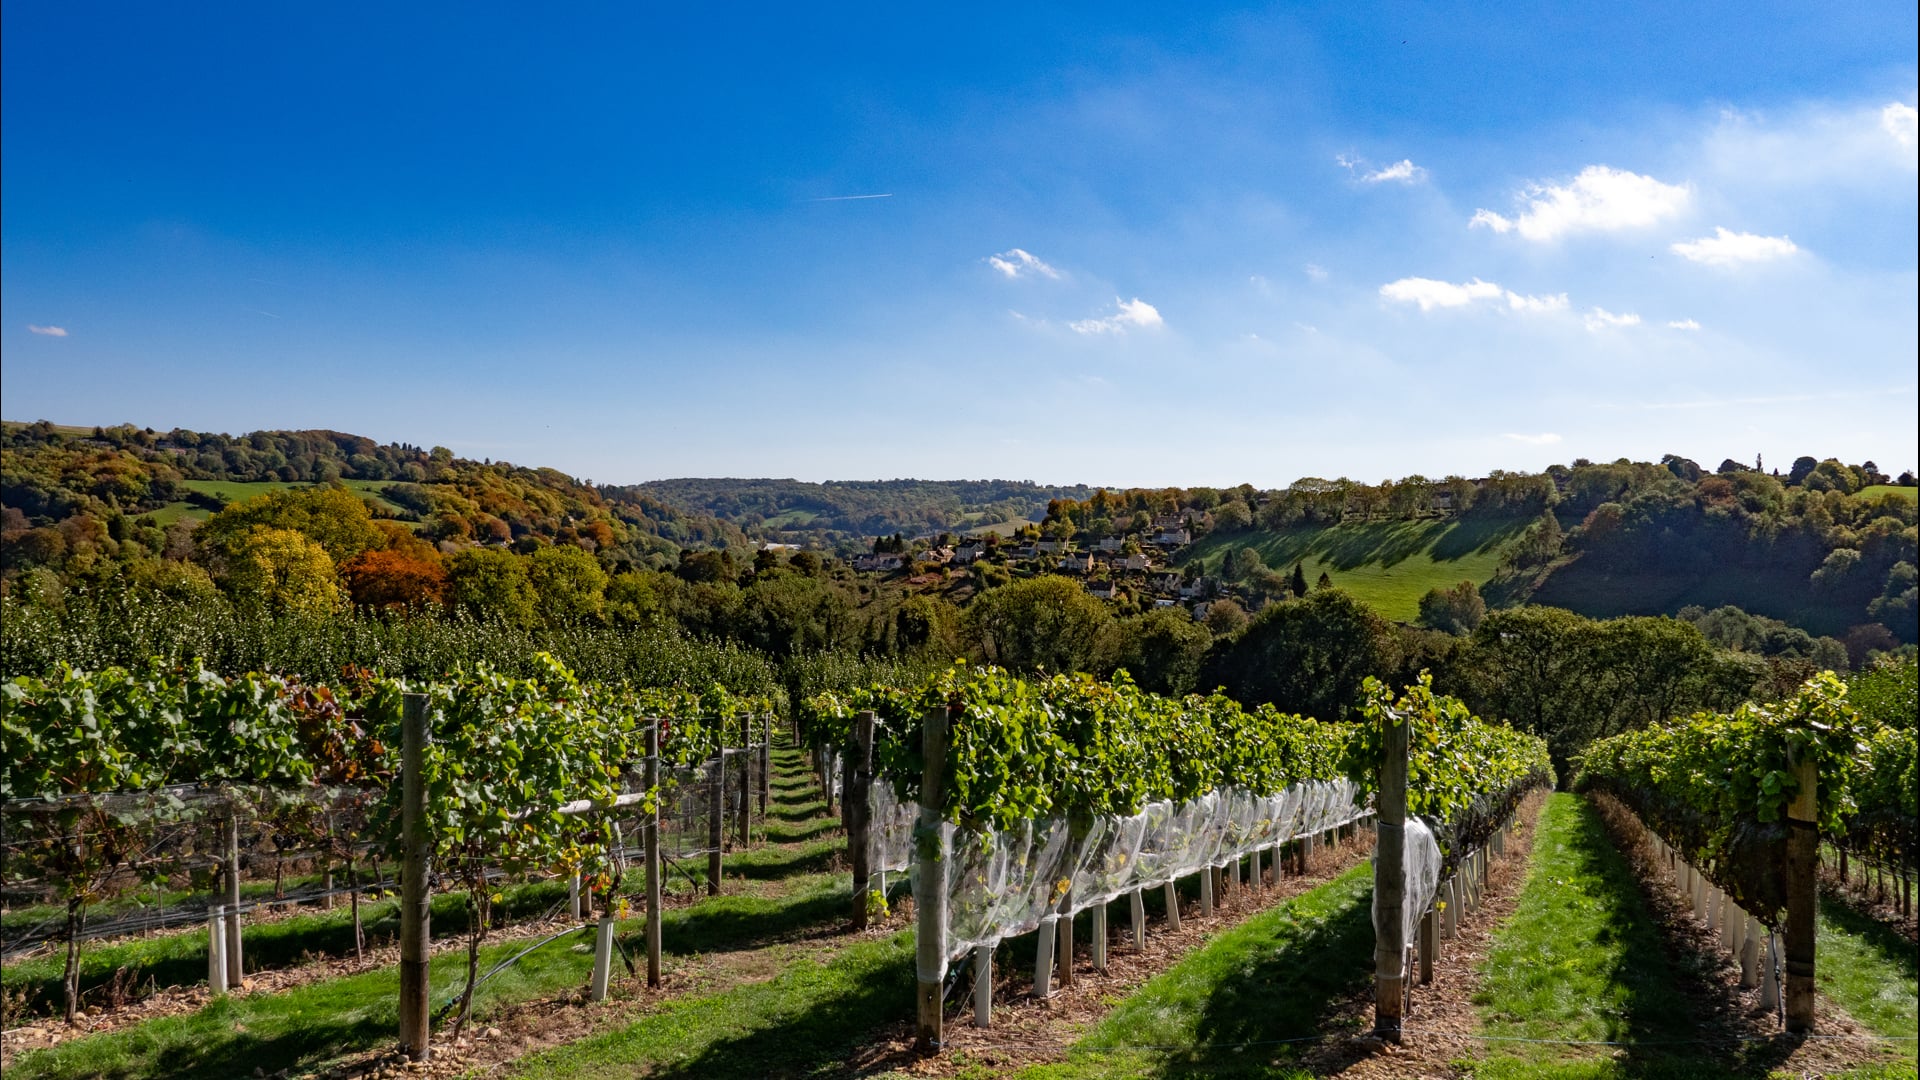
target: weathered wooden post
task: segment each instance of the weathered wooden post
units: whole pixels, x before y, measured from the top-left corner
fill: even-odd
[[[662,871],[660,840],[661,809],[660,804],[660,736],[659,719],[649,722],[644,777],[650,797],[650,808],[647,812],[644,841],[646,912],[647,985],[655,989],[661,985]]]
[[[1062,911],[1055,928],[1055,956],[1058,985],[1064,989],[1074,984],[1073,959],[1075,917],[1070,906],[1071,900],[1070,896],[1062,902]]]
[[[1438,933],[1438,921],[1437,912],[1433,906],[1429,905],[1422,915],[1419,930],[1420,985],[1428,985],[1432,983],[1437,955]]]
[[[429,1029],[429,985],[430,901],[426,878],[430,843],[425,803],[424,759],[430,737],[427,695],[410,693],[403,696],[402,769],[402,824],[400,1004],[399,1020],[401,1049],[413,1062],[430,1060]]]
[[[1791,1033],[1811,1033],[1814,1029],[1815,1005],[1815,922],[1817,887],[1817,770],[1812,760],[1791,761],[1797,787],[1787,810],[1787,907],[1785,929],[1785,1029]]]
[[[917,1047],[923,1051],[937,1051],[943,1043],[942,987],[945,964],[946,884],[947,856],[943,814],[948,717],[946,707],[929,708],[923,719],[923,747],[924,765],[916,853],[919,873],[916,888]]]
[[[1092,930],[1092,961],[1094,969],[1104,974],[1107,970],[1108,932],[1108,917],[1107,904],[1103,902],[1094,907],[1091,914]]]
[[[847,787],[843,801],[848,821],[848,853],[852,871],[852,924],[855,930],[864,930],[869,924],[868,903],[870,868],[871,787],[875,712],[861,711],[855,715],[853,726],[853,746],[851,756],[844,769]]]
[[[750,833],[752,802],[752,776],[754,756],[752,748],[749,744],[738,751],[739,777],[737,804],[737,836],[740,846],[744,849],[750,845]],[[743,735],[743,742],[750,742],[750,736]]]
[[[724,814],[727,795],[725,785],[725,750],[722,746],[713,760],[709,779],[708,836],[709,846],[707,887],[709,895],[718,895],[722,873],[724,838]]]
[[[244,978],[240,879],[239,809],[237,802],[232,804],[227,823],[226,848],[226,917],[225,921],[227,981],[228,986],[238,989],[242,986]]]
[[[1406,947],[1403,911],[1405,900],[1404,828],[1408,761],[1408,729],[1405,720],[1390,709],[1382,713],[1384,754],[1380,764],[1378,801],[1379,821],[1375,869],[1376,971],[1376,1014],[1374,1035],[1397,1044],[1400,1040],[1405,988]]]
[[[1146,927],[1146,918],[1143,891],[1135,888],[1130,894],[1130,919],[1135,951],[1144,951]]]
[[[770,785],[771,769],[771,749],[773,725],[773,714],[767,713],[763,720],[762,740],[759,758],[760,764],[759,809],[763,820],[768,813],[771,789]]]

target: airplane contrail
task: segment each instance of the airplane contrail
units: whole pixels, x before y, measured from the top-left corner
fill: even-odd
[[[816,202],[831,201],[842,201],[878,199],[893,197],[892,193],[883,193],[879,194],[864,194],[844,196],[825,197],[809,199],[804,201]]]

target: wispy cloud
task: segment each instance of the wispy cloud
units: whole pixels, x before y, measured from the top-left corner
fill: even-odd
[[[812,198],[803,201],[810,202],[851,201],[892,198],[893,193],[876,193],[874,194],[861,194]]]
[[[1071,329],[1081,334],[1094,335],[1113,333],[1122,333],[1131,329],[1156,329],[1164,326],[1163,318],[1154,306],[1137,298],[1127,300],[1116,298],[1116,313],[1105,318],[1076,321],[1068,324]]]
[[[1368,183],[1397,182],[1410,185],[1424,182],[1428,174],[1426,169],[1416,165],[1408,158],[1361,176],[1362,181]]]
[[[1569,234],[1645,227],[1679,214],[1691,197],[1689,186],[1664,183],[1648,176],[1595,164],[1581,171],[1571,182],[1563,185],[1534,185],[1515,197],[1521,211],[1511,218],[1484,208],[1475,212],[1469,226],[1488,228],[1497,233],[1518,232],[1523,238],[1538,242],[1552,241]]]
[[[1697,331],[1701,329],[1701,324],[1693,319],[1689,318],[1680,320],[1673,320],[1666,323],[1667,327],[1672,329],[1686,331]]]
[[[1542,296],[1522,295],[1478,278],[1460,284],[1418,277],[1408,277],[1384,285],[1379,289],[1380,296],[1391,301],[1416,304],[1424,313],[1441,308],[1465,307],[1479,301],[1498,301],[1504,299],[1509,309],[1518,312],[1537,314],[1567,310],[1570,301],[1565,293]]]
[[[1880,112],[1881,127],[1901,146],[1910,149],[1915,148],[1920,135],[1920,112],[1914,106],[1896,102],[1886,105]]]
[[[1506,433],[1503,438],[1526,444],[1539,446],[1558,444],[1562,437],[1556,433],[1525,434],[1517,433]]]
[[[1055,268],[1025,250],[1017,247],[988,257],[987,261],[991,267],[1010,279],[1036,275],[1056,280],[1062,276]]]
[[[1303,267],[1303,271],[1309,279],[1315,282],[1323,282],[1328,280],[1329,272],[1323,267],[1318,264],[1309,262]]]
[[[69,331],[62,327],[53,325],[42,325],[28,324],[27,328],[32,334],[61,338],[69,337]]]
[[[1584,325],[1588,331],[1597,333],[1610,328],[1622,328],[1640,325],[1642,320],[1638,314],[1632,313],[1615,314],[1597,306],[1590,309],[1584,316]]]
[[[1718,266],[1728,266],[1773,260],[1795,254],[1800,249],[1788,236],[1771,237],[1732,231],[1724,227],[1716,227],[1715,235],[1691,241],[1676,242],[1670,245],[1672,251],[1691,261]]]

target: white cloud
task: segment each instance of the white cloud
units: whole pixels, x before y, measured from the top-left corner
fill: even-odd
[[[63,338],[69,336],[69,332],[65,328],[51,325],[46,326],[30,324],[26,328],[32,333],[38,335]]]
[[[1888,104],[1881,110],[1880,117],[1881,126],[1901,147],[1915,149],[1920,133],[1920,111],[1913,106],[1898,102]]]
[[[1596,306],[1584,316],[1584,323],[1587,330],[1596,333],[1609,328],[1629,327],[1640,325],[1641,317],[1637,314],[1632,313],[1616,314]]]
[[[1669,321],[1666,325],[1668,328],[1685,331],[1697,331],[1701,329],[1701,324],[1693,319],[1690,318],[1686,319]]]
[[[1423,312],[1441,308],[1465,307],[1479,301],[1494,301],[1505,300],[1509,310],[1532,314],[1541,314],[1567,310],[1570,301],[1565,293],[1542,296],[1521,295],[1479,278],[1460,284],[1418,277],[1408,277],[1383,285],[1379,291],[1383,298],[1396,302],[1417,304]]]
[[[1716,227],[1716,235],[1691,241],[1676,242],[1669,246],[1672,251],[1689,260],[1716,266],[1729,266],[1746,263],[1767,261],[1792,255],[1800,249],[1786,236],[1770,237],[1747,233],[1736,233],[1724,227]]]
[[[1514,219],[1486,209],[1478,210],[1469,222],[1470,227],[1486,227],[1497,233],[1516,231],[1526,239],[1541,242],[1554,240],[1566,234],[1590,231],[1608,231],[1649,226],[1679,213],[1692,196],[1688,185],[1670,185],[1647,176],[1596,164],[1581,171],[1569,185],[1534,185],[1515,198],[1522,208]]]
[[[1303,268],[1304,272],[1309,279],[1316,282],[1323,282],[1328,279],[1329,273],[1325,268],[1315,263],[1307,263]]]
[[[1510,291],[1505,294],[1511,310],[1532,313],[1547,313],[1567,310],[1569,306],[1569,299],[1566,293],[1543,296],[1524,296]]]
[[[1427,177],[1427,169],[1415,165],[1407,158],[1399,162],[1373,172],[1361,176],[1362,182],[1377,183],[1392,181],[1407,184],[1423,183]]]
[[[1117,312],[1107,318],[1076,321],[1068,324],[1075,332],[1092,335],[1096,334],[1119,333],[1132,329],[1155,329],[1164,326],[1163,318],[1154,306],[1137,298],[1129,301],[1116,297]]]
[[[1426,278],[1408,277],[1383,285],[1378,292],[1383,298],[1397,302],[1417,304],[1422,311],[1466,306],[1477,300],[1500,298],[1504,292],[1499,286],[1477,278],[1465,284],[1457,284]]]
[[[1504,437],[1511,440],[1530,445],[1547,445],[1558,444],[1561,440],[1561,436],[1556,433],[1525,434],[1513,433],[1507,433]]]
[[[1010,279],[1036,275],[1058,280],[1061,275],[1056,269],[1025,250],[1016,247],[987,258],[989,265]]]

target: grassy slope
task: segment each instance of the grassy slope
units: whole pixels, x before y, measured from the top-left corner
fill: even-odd
[[[1856,498],[1866,499],[1875,498],[1887,494],[1897,494],[1910,501],[1914,501],[1920,497],[1920,489],[1912,487],[1902,487],[1894,485],[1874,485],[1863,489],[1855,494]]]
[[[1364,862],[1326,885],[1293,898],[1221,934],[1131,995],[1073,1049],[1067,1062],[1027,1070],[1027,1080],[1167,1076],[1294,1076],[1287,1063],[1308,1044],[1286,1042],[1322,1032],[1329,1008],[1364,986],[1369,978],[1373,935],[1370,917],[1371,867]]]
[[[1411,621],[1417,617],[1419,598],[1432,588],[1452,586],[1465,579],[1482,585],[1494,576],[1501,547],[1520,534],[1532,518],[1474,516],[1463,519],[1350,523],[1329,527],[1297,527],[1277,531],[1255,530],[1224,536],[1209,536],[1196,543],[1182,561],[1203,560],[1210,572],[1216,572],[1227,548],[1255,546],[1267,567],[1287,572],[1299,560],[1310,584],[1324,571],[1333,581],[1389,619]]]

